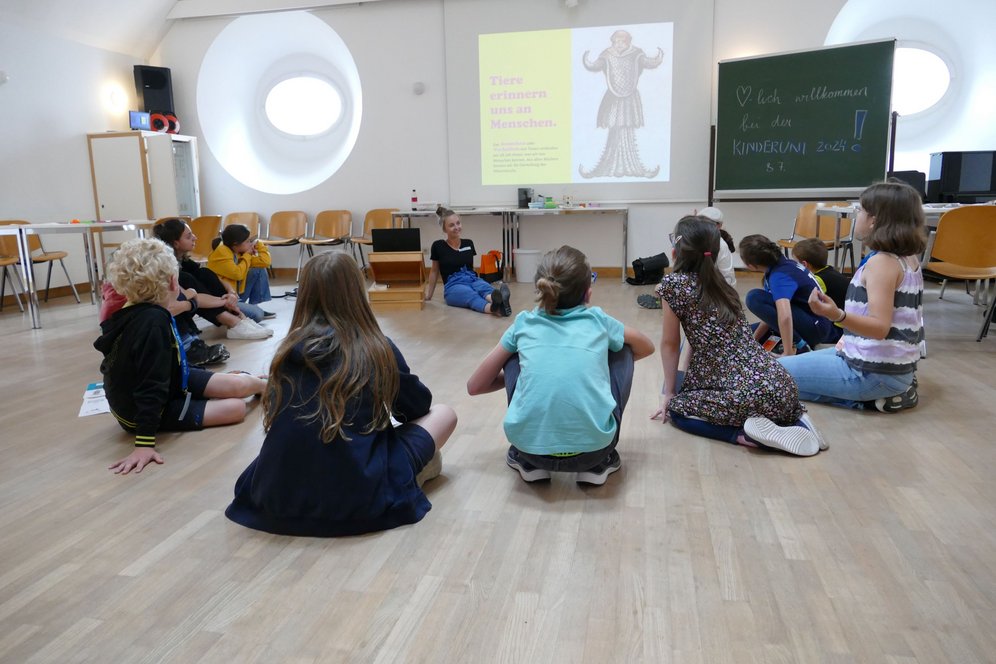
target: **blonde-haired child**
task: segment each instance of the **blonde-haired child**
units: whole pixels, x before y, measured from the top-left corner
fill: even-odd
[[[149,462],[163,463],[163,458],[155,449],[155,434],[161,430],[181,431],[241,422],[246,414],[245,398],[263,392],[265,381],[247,374],[217,374],[188,365],[174,320],[166,307],[177,298],[179,288],[177,263],[172,251],[159,239],[134,239],[121,245],[108,268],[108,276],[114,289],[127,299],[126,305],[101,324],[102,335],[94,342],[94,347],[105,355],[101,365],[106,396],[113,415],[124,429],[135,433],[135,450],[109,467],[116,473],[140,472]]]

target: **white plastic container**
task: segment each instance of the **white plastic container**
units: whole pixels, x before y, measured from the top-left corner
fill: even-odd
[[[514,262],[516,282],[521,283],[533,283],[536,272],[538,268],[542,253],[540,250],[522,249],[514,249]]]

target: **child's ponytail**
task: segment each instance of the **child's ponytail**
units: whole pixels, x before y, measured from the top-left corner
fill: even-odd
[[[537,293],[537,301],[546,314],[555,315],[558,309],[567,309],[583,304],[591,284],[591,271],[590,266],[584,254],[575,248],[566,245],[544,255],[537,269],[534,282]]]
[[[733,287],[728,284],[716,265],[719,252],[719,244],[722,240],[719,229],[713,221],[706,217],[694,216],[686,216],[679,221],[674,232],[675,257],[674,272],[694,273],[698,278],[700,305],[703,309],[715,310],[719,320],[725,323],[732,323],[743,314],[739,296]]]

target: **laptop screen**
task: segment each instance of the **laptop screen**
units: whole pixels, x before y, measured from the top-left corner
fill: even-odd
[[[419,228],[399,228],[397,229],[371,229],[371,235],[373,250],[375,252],[422,251]]]

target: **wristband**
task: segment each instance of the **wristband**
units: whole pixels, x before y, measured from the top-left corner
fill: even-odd
[[[847,315],[847,314],[846,310],[842,310],[842,315],[838,319],[831,321],[835,323],[840,323],[844,321],[846,319]]]
[[[193,297],[187,300],[190,304],[191,306],[190,313],[196,312],[199,307],[196,297],[196,296]]]

